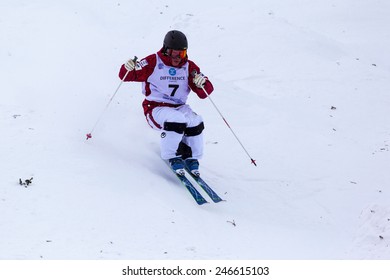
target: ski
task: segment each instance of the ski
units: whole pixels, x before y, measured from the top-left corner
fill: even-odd
[[[185,175],[180,175],[173,171],[174,172],[176,176],[186,188],[190,193],[198,205],[203,205],[201,204],[209,203],[207,201],[198,191],[188,179]]]
[[[187,169],[186,169],[187,171],[191,176],[197,183],[207,194],[213,201],[213,202],[217,203],[226,200],[224,200],[216,194],[212,188],[199,176],[197,176],[192,173]]]
[[[188,179],[185,175],[181,175],[177,173],[171,168],[167,162],[168,167],[176,176],[180,181],[186,188],[199,206],[200,205],[204,204],[209,202],[199,193],[199,192]]]

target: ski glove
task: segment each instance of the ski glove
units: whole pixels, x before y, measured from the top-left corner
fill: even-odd
[[[201,88],[203,87],[207,79],[202,73],[198,73],[200,74],[196,74],[193,79],[193,83],[194,83],[196,87]]]
[[[135,61],[130,59],[131,60],[129,60],[125,63],[125,67],[127,71],[131,71],[134,70],[135,66],[136,66],[136,62]]]

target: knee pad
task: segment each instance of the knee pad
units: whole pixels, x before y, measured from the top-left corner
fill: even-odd
[[[173,131],[179,134],[184,134],[184,131],[185,133],[187,127],[186,123],[169,122],[165,122],[164,125],[163,129],[166,131]]]
[[[204,124],[202,121],[200,124],[194,127],[187,127],[184,132],[185,136],[196,136],[201,134],[204,129]]]

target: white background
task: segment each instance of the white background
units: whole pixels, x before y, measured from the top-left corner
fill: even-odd
[[[389,152],[390,136],[390,53],[389,16],[390,2],[361,0],[229,1],[96,1],[1,0],[0,5],[0,211],[0,260],[205,260],[388,260],[390,256],[390,156]],[[106,111],[106,105],[119,83],[118,72],[122,63],[136,55],[141,58],[160,50],[166,31],[179,29],[187,35],[189,43],[188,57],[195,61],[214,84],[213,99],[258,165],[254,167],[209,101],[190,96],[189,105],[205,119],[205,155],[201,162],[201,175],[227,202],[198,206],[159,158],[159,133],[149,128],[143,116],[141,84],[124,83]],[[103,111],[104,113],[90,140],[84,140]],[[17,182],[32,177],[34,182],[26,188]]]

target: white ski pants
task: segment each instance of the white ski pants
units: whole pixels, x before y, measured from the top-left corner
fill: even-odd
[[[168,159],[177,157],[176,153],[181,140],[192,149],[192,158],[199,159],[202,157],[203,151],[203,134],[201,130],[199,135],[188,136],[184,133],[164,129],[166,123],[185,124],[185,127],[191,129],[201,125],[203,121],[201,116],[192,111],[189,105],[183,105],[179,107],[157,107],[153,109],[151,113],[146,116],[149,125],[154,129],[162,131],[160,144],[161,148],[161,155],[162,159]]]

